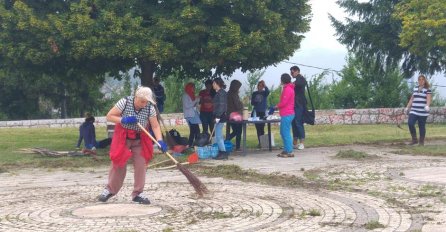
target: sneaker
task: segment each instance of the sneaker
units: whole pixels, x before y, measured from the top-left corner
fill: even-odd
[[[150,200],[141,193],[139,194],[131,200],[134,202],[140,203],[141,204],[145,204],[147,205],[151,203]]]
[[[83,148],[82,151],[83,154],[86,155],[96,155],[97,153],[96,149],[89,149]]]
[[[303,150],[304,148],[304,144],[300,143],[297,148],[299,150]]]
[[[98,200],[102,202],[105,202],[115,194],[112,194],[108,189],[104,189],[102,193],[99,195]]]
[[[293,149],[299,149],[299,146],[296,144],[297,145],[293,145]]]

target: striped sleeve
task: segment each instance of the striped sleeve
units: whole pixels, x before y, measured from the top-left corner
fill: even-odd
[[[154,105],[150,104],[149,109],[149,113],[150,111],[149,117],[156,117],[157,115],[157,113]]]
[[[118,102],[117,102],[115,106],[120,110],[121,110],[121,112],[124,110],[127,99],[125,98],[120,99]]]

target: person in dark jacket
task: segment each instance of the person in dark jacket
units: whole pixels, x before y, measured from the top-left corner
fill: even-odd
[[[163,113],[164,109],[164,103],[166,99],[166,97],[164,88],[160,83],[160,79],[157,77],[155,77],[154,80],[154,85],[153,90],[156,100],[156,105],[159,111],[159,113]]]
[[[294,66],[290,68],[291,76],[295,78],[294,86],[295,92],[295,117],[292,123],[293,139],[293,149],[304,150],[305,131],[303,122],[303,118],[304,112],[307,108],[307,101],[305,95],[305,88],[307,84],[306,79],[300,74],[300,70],[298,66]]]
[[[85,122],[80,125],[79,130],[79,136],[78,141],[76,147],[79,148],[83,140],[84,142],[84,148],[82,149],[82,153],[86,155],[96,155],[96,148],[104,148],[110,145],[112,140],[111,138],[107,138],[100,141],[96,141],[95,126],[94,127],[95,118],[90,114],[92,113],[86,113]]]
[[[241,116],[243,109],[243,104],[240,99],[239,95],[239,91],[242,84],[241,82],[237,80],[232,80],[234,81],[231,81],[229,90],[227,94],[227,109],[228,115],[231,115],[231,113],[236,112],[240,114]],[[236,137],[236,151],[240,152],[240,146],[242,131],[242,124],[238,123],[229,123],[232,129],[232,131],[226,139],[228,140],[232,140],[232,138]]]
[[[256,117],[258,117],[262,119],[266,117],[267,102],[267,96],[268,98],[270,92],[268,88],[263,80],[260,80],[257,86],[257,91],[254,91],[251,97],[251,104],[252,104],[254,108],[252,113],[256,112]],[[264,128],[265,124],[263,123],[255,124],[258,140],[259,143],[258,146],[260,149],[260,136],[265,134],[264,133]]]
[[[227,120],[228,116],[227,115],[227,92],[223,89],[227,88],[224,82],[221,78],[217,78],[213,80],[213,87],[216,92],[216,94],[213,99],[213,115],[215,119],[215,136],[217,144],[219,149],[219,153],[215,159],[228,159],[228,153],[226,152],[223,135],[223,130],[224,124]]]

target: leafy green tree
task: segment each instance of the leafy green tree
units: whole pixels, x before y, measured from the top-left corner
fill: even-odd
[[[273,84],[270,88],[270,93],[268,97],[268,106],[274,106],[278,104],[279,102],[282,89],[281,86],[275,87]]]
[[[446,70],[446,6],[446,2],[442,0],[425,0],[423,1],[413,0],[403,1],[398,4],[393,15],[398,19],[402,21],[402,30],[399,35],[400,39],[400,46],[407,49],[412,53],[422,57],[432,57],[431,59],[439,60],[433,65],[440,65],[435,69],[441,69]]]
[[[405,1],[399,0],[371,0],[367,2],[359,2],[356,0],[340,0],[336,3],[353,17],[346,19],[345,23],[341,22],[330,15],[331,22],[337,32],[338,38],[340,42],[348,47],[349,51],[354,53],[357,58],[366,63],[372,63],[377,64],[376,72],[383,73],[392,68],[398,66],[402,63],[402,69],[405,73],[405,78],[410,78],[415,71],[431,74],[445,70],[444,61],[444,56],[439,54],[439,51],[432,47],[426,47],[423,53],[414,52],[413,50],[400,46],[400,34],[403,30],[401,18],[393,16],[397,11],[399,3],[404,4]],[[412,12],[414,14],[424,14],[427,12],[421,12],[417,9]],[[439,17],[444,17],[443,11]],[[396,14],[402,17],[404,17],[403,14]],[[412,1],[415,2],[424,2],[422,1]],[[405,9],[403,6],[399,9]]]
[[[231,0],[214,1],[210,0],[195,1],[183,0],[153,1],[133,0],[126,1],[86,0],[23,0],[19,1],[7,0],[0,0],[0,59],[3,65],[33,74],[31,78],[45,78],[56,87],[50,96],[56,107],[60,108],[62,116],[69,116],[83,110],[76,109],[69,101],[72,96],[80,95],[77,80],[84,82],[89,79],[97,79],[102,82],[105,73],[115,76],[120,72],[125,72],[134,66],[138,67],[142,85],[151,86],[154,72],[161,77],[166,77],[173,73],[180,73],[179,78],[206,78],[212,75],[229,75],[239,68],[243,71],[259,69],[278,62],[289,57],[299,48],[303,33],[308,31],[311,10],[307,0],[278,0],[273,2],[268,0],[253,1]]]
[[[33,81],[28,80],[25,75],[21,75],[15,72],[7,72],[7,70],[0,70],[0,90],[1,94],[0,103],[0,110],[1,120],[20,120],[25,119],[38,118],[41,116],[50,116],[46,114],[39,109],[39,90],[35,86],[35,80]]]
[[[165,90],[166,96],[166,100],[164,106],[164,113],[174,113],[183,111],[182,104],[182,97],[184,93],[184,89],[185,85],[189,82],[193,82],[196,88],[195,91],[197,96],[199,91],[202,87],[201,82],[196,81],[189,79],[180,78],[179,72],[175,74],[172,74],[166,78],[163,79],[163,83]]]
[[[7,58],[35,64],[44,64],[54,60],[64,60],[75,64],[84,61],[99,60],[103,63],[95,68],[106,67],[111,71],[123,70],[137,64],[140,70],[142,84],[150,86],[155,70],[163,77],[175,71],[181,72],[180,77],[206,78],[213,71],[215,75],[229,75],[239,68],[243,71],[259,69],[276,63],[291,56],[300,46],[303,32],[308,31],[311,10],[307,0],[261,0],[257,1],[227,0],[218,1],[208,0],[195,1],[183,0],[153,1],[133,0],[124,1],[94,0],[62,1],[53,0],[39,1],[16,1],[12,4],[8,1],[3,0],[0,9],[0,19],[3,23],[0,37],[7,42],[2,50]],[[120,61],[119,65],[112,65],[113,61]],[[18,46],[13,46],[13,41],[17,41]]]
[[[91,111],[102,104],[98,100],[101,96],[98,90],[105,72],[111,72],[117,69],[117,63],[122,64],[122,59],[110,59],[106,62],[95,59],[75,59],[62,41],[57,40],[57,31],[54,23],[58,21],[50,19],[67,13],[70,9],[70,4],[78,1],[49,1],[45,0],[31,1],[0,1],[0,41],[0,58],[2,62],[0,68],[6,72],[16,72],[26,83],[33,83],[40,88],[35,99],[41,99],[45,102],[52,104],[52,108],[59,109],[61,117],[81,116],[85,110]],[[39,117],[39,113],[34,109],[38,106],[22,105],[22,111],[29,111],[20,114],[29,118]],[[34,96],[31,89],[24,89],[24,95]],[[8,78],[14,78],[14,75],[9,75]]]
[[[307,78],[308,85],[310,90],[312,99],[315,109],[332,109],[334,106],[332,97],[330,95],[330,91],[334,83],[334,79],[331,83],[326,83],[324,82],[329,73],[328,71],[323,71],[322,73],[315,75],[310,79]],[[308,108],[312,107],[310,105],[308,93],[306,93],[306,95],[308,102]]]
[[[364,63],[361,59],[357,59],[353,56],[349,56],[346,66],[341,71],[340,75],[342,79],[331,86],[330,97],[332,99],[334,108],[370,108],[393,107],[400,107],[407,103],[408,87],[398,66],[385,70],[383,74],[378,74],[373,71],[376,70],[375,64]]]

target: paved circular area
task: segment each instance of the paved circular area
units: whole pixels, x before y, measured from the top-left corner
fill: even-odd
[[[129,204],[130,187],[126,187],[116,196],[110,199],[108,203],[98,203],[95,198],[103,186],[98,185],[68,186],[61,188],[35,188],[13,193],[1,193],[0,231],[57,231],[62,229],[66,231],[117,231],[121,230],[156,231],[171,229],[175,231],[332,231],[342,231],[362,228],[367,222],[375,220],[384,225],[387,229],[405,231],[412,227],[411,215],[403,210],[396,210],[386,205],[385,201],[362,194],[335,192],[326,193],[242,183],[236,182],[207,184],[212,193],[203,198],[198,199],[189,185],[185,183],[163,183],[147,185],[147,194],[152,199],[153,205]]]
[[[405,176],[405,178],[418,181],[430,182],[431,183],[446,184],[446,167],[427,167],[425,168],[421,168],[405,170],[404,172]]]
[[[81,207],[76,209],[71,212],[74,216],[84,218],[94,218],[103,217],[101,218],[110,217],[125,217],[146,216],[150,216],[160,212],[163,208],[156,206],[152,206],[132,204],[105,204],[103,205],[97,205]]]
[[[311,181],[323,183],[325,187],[317,190],[303,187],[287,188],[213,178],[199,177],[211,192],[203,198],[198,198],[185,178],[178,170],[148,171],[145,192],[151,201],[152,205],[141,205],[132,203],[130,196],[133,182],[133,174],[130,167],[122,191],[105,203],[97,202],[96,197],[102,190],[107,179],[107,168],[79,171],[80,172],[34,170],[0,174],[0,231],[110,231],[123,232],[146,231],[361,231],[367,231],[366,226],[372,223],[379,226],[373,231],[443,231],[446,226],[446,173],[446,159],[433,157],[407,156],[396,155],[371,147],[362,146],[363,151],[378,155],[380,159],[357,161],[332,159],[340,147],[333,148],[307,149],[300,151],[293,159],[280,159],[268,153],[234,157],[227,161],[205,161],[203,165],[228,164],[234,163],[245,169],[252,168],[266,174],[278,171],[285,174],[312,179]]]

